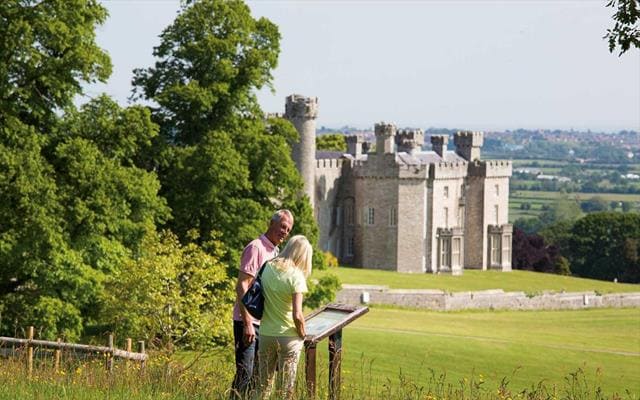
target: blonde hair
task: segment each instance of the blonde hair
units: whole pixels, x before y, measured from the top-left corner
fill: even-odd
[[[278,257],[272,262],[277,268],[282,269],[294,267],[300,269],[306,278],[311,274],[312,268],[312,246],[304,235],[295,235],[289,239],[285,247]]]

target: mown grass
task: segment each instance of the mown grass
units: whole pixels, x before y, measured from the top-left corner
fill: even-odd
[[[544,291],[569,292],[594,291],[598,293],[635,292],[640,292],[640,284],[626,284],[525,271],[515,270],[510,272],[467,270],[460,276],[425,274],[406,274],[389,271],[375,270],[346,267],[340,267],[314,273],[313,277],[319,277],[327,273],[335,273],[343,284],[354,284],[383,285],[395,289],[438,289],[451,292],[489,290],[493,289],[502,289],[506,291],[522,291],[528,293],[540,293]]]
[[[388,378],[398,377],[401,373],[414,382],[424,381],[431,374],[430,369],[447,375],[447,380],[452,383],[474,376],[479,379],[481,374],[488,387],[496,387],[505,376],[511,387],[520,390],[541,381],[552,386],[561,387],[567,374],[580,368],[585,372],[588,382],[598,382],[607,393],[624,393],[627,389],[636,394],[640,393],[640,325],[640,309],[581,310],[577,311],[494,312],[463,312],[449,313],[380,308],[373,308],[371,312],[346,329],[343,337],[345,349],[345,369],[350,373],[359,371],[361,365],[370,365],[372,382],[383,382]]]
[[[501,312],[453,312],[447,313],[373,307],[371,311],[343,330],[342,399],[501,399],[549,400],[554,399],[640,399],[640,309],[611,309],[568,311]],[[65,373],[55,373],[49,366],[37,365],[34,378],[28,379],[24,370],[24,361],[0,359],[0,399],[94,400],[101,399],[133,400],[162,399],[226,399],[233,371],[232,349],[228,348],[199,357],[194,353],[181,353],[169,359],[155,354],[143,373],[134,365],[128,370],[119,362],[112,377],[105,373],[102,361],[66,363]],[[327,397],[327,352],[325,343],[318,346],[318,399]],[[298,398],[305,399],[303,359],[299,369]]]

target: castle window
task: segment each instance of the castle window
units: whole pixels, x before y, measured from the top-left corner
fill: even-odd
[[[440,267],[451,267],[451,237],[441,237],[440,240]]]
[[[352,226],[354,225],[354,210],[353,205],[347,205],[345,208],[345,217],[347,225]]]
[[[389,211],[389,226],[392,227],[396,227],[397,225],[397,211],[396,207],[391,207]]]
[[[339,206],[335,208],[336,221],[335,225],[337,226],[341,226],[342,224],[342,207]]]
[[[495,224],[498,225],[499,225],[499,207],[500,206],[496,205],[494,207],[494,214]]]
[[[501,238],[500,234],[490,234],[490,266],[501,266],[501,251],[500,247],[501,243]]]
[[[449,212],[448,214],[449,209],[446,207],[444,207],[443,211],[444,215],[444,219],[445,227],[449,227]]]
[[[464,227],[464,219],[465,207],[463,206],[459,206],[458,209],[458,219],[457,217],[458,223],[458,227]]]
[[[365,213],[364,212],[365,224],[368,225],[373,225],[375,224],[374,213],[374,208],[372,207],[368,207],[364,209]]]
[[[448,198],[449,196],[449,188],[448,186],[444,186],[444,198]]]
[[[353,237],[349,237],[347,241],[347,246],[346,250],[347,256],[353,256],[354,252],[354,237],[352,236]]]
[[[502,246],[502,260],[509,261],[509,263],[512,257],[511,252],[511,236],[509,235],[505,235],[503,239]]]
[[[465,186],[463,183],[460,187],[460,196],[464,198],[466,193],[465,190]]]
[[[456,237],[452,239],[452,267],[457,267],[461,266],[461,239],[462,238]]]
[[[495,185],[495,194],[497,198],[500,194],[500,190],[498,189],[500,189],[499,185]]]

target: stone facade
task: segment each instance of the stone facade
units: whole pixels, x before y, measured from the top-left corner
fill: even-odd
[[[337,294],[336,301],[341,303],[352,304],[380,304],[445,311],[472,309],[533,310],[551,310],[568,309],[640,307],[640,292],[600,294],[591,291],[587,292],[550,292],[531,294],[520,292],[505,292],[499,289],[470,292],[461,292],[449,293],[439,290],[402,289],[389,289],[385,286],[357,285],[343,285],[342,290]]]
[[[362,136],[347,136],[348,153],[315,152],[315,119],[317,115],[317,99],[293,95],[287,98],[285,117],[292,121],[300,135],[300,143],[294,147],[293,157],[305,181],[305,188],[313,205],[320,232],[319,247],[334,254],[341,263],[369,268],[412,273],[442,273],[461,274],[465,268],[511,270],[511,249],[512,227],[508,223],[508,192],[512,166],[509,161],[485,161],[480,158],[483,136],[482,132],[459,132],[454,135],[455,151],[447,151],[448,136],[431,136],[432,151],[423,151],[424,133],[420,130],[398,130],[393,124],[381,122],[375,125],[375,151],[368,153]],[[308,186],[312,166],[313,172],[313,191]]]

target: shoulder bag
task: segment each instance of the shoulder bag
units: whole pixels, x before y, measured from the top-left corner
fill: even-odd
[[[244,306],[252,317],[259,320],[262,318],[264,310],[264,295],[262,289],[261,276],[265,268],[267,262],[265,262],[260,269],[256,277],[253,281],[247,292],[244,295],[241,300]]]

